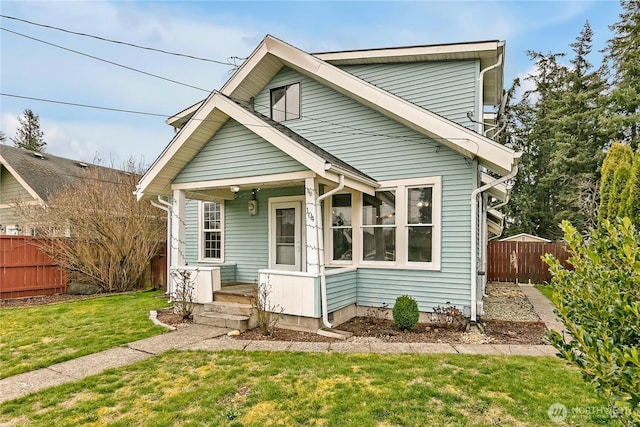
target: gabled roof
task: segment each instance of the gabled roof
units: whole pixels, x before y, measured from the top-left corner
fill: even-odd
[[[98,168],[106,170],[115,170],[100,166],[57,156],[46,153],[38,153],[12,146],[0,144],[0,162],[34,199],[43,202],[47,200],[49,196],[67,185],[73,185],[82,179],[88,168]]]
[[[482,41],[413,46],[329,52],[312,54],[317,58],[335,65],[352,65],[386,63],[400,63],[430,61],[445,61],[479,59],[481,70],[497,63],[500,56],[505,54],[505,41],[491,40],[489,41]],[[503,62],[500,66],[488,71],[484,77],[483,85],[484,105],[498,105],[503,97]]]
[[[239,101],[249,104],[251,99],[256,96],[283,67],[289,67],[386,116],[420,133],[433,139],[470,159],[477,159],[483,165],[501,175],[509,173],[519,161],[520,154],[475,132],[371,84],[335,66],[320,58],[323,54],[315,56],[302,51],[268,34],[250,56],[223,87],[221,93]],[[175,126],[188,119],[192,111],[197,111],[210,101],[206,100],[187,108],[184,112],[173,117],[169,123]]]
[[[505,41],[493,40],[491,41],[483,41],[429,45],[370,49],[313,53],[311,55],[333,65],[354,65],[384,63],[404,63],[430,61],[444,61],[476,59],[480,61],[480,70],[497,63],[500,56],[505,54]],[[498,105],[503,97],[503,78],[504,60],[499,66],[487,72],[483,80],[483,101],[485,105]],[[181,127],[205,100],[201,100],[170,117],[165,122],[175,127]]]
[[[344,175],[347,185],[372,194],[378,185],[374,179],[332,155],[286,127],[250,109],[218,92],[213,92],[197,110],[189,121],[177,134],[142,178],[138,186],[138,199],[155,195],[171,195],[171,182],[230,118],[241,123],[247,128],[285,153],[289,155],[321,177],[337,182],[339,175]]]

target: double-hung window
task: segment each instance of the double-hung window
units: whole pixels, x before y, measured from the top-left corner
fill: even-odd
[[[331,205],[331,227],[332,259],[335,261],[352,261],[353,239],[352,206],[352,198],[351,194],[338,194],[332,196]]]
[[[300,118],[300,83],[293,84],[277,88],[271,90],[270,94],[271,98],[271,118],[276,121],[280,122]]]
[[[407,188],[407,246],[408,262],[432,262],[433,258],[433,187],[411,187]]]
[[[223,248],[223,207],[222,203],[216,202],[201,202],[201,258],[208,260],[222,260]]]
[[[362,253],[363,261],[396,261],[396,194],[395,190],[375,191],[375,196],[367,195],[363,195],[362,215]]]

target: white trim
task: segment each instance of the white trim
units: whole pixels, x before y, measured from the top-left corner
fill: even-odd
[[[376,190],[376,192],[393,191],[396,197],[394,206],[395,210],[395,219],[393,225],[365,225],[363,221],[363,202],[364,198],[361,198],[360,203],[360,216],[358,234],[358,238],[360,241],[358,257],[360,266],[376,266],[394,268],[401,264],[398,263],[398,249],[399,245],[398,238],[398,231],[399,227],[398,220],[398,187],[394,187],[381,183],[381,187]],[[393,228],[395,231],[395,239],[396,247],[395,260],[391,261],[373,261],[364,259],[364,228]]]
[[[302,266],[306,266],[306,250],[302,250],[306,247],[306,225],[305,216],[301,214],[305,205],[305,196],[283,196],[281,197],[269,197],[268,206],[268,264],[270,269],[276,271],[302,271]],[[275,262],[276,257],[274,237],[275,233],[275,218],[272,213],[276,207],[275,205],[288,206],[296,208],[297,212],[296,220],[299,222],[296,232],[299,240],[295,244],[295,252],[297,259],[292,269],[288,269],[286,265],[276,265]]]
[[[308,170],[306,171],[292,172],[286,173],[234,178],[228,178],[217,180],[202,181],[185,183],[172,184],[171,187],[174,191],[178,189],[185,190],[203,190],[213,188],[227,188],[233,185],[239,186],[241,191],[249,189],[258,184],[272,183],[283,183],[303,180],[317,176],[313,171]],[[247,185],[247,189],[242,187]]]
[[[225,224],[224,220],[225,216],[225,205],[224,201],[204,201],[200,200],[198,203],[198,231],[197,248],[198,252],[197,257],[198,262],[205,263],[224,264],[224,251],[225,229]],[[220,204],[220,258],[208,258],[204,257],[204,221],[203,215],[204,211],[204,203],[216,203]]]
[[[318,176],[337,181],[337,173],[342,173],[340,168],[331,164],[327,167],[327,162],[323,157],[304,147],[294,140],[274,127],[269,126],[263,120],[220,93],[214,92],[201,106],[190,121],[184,126],[140,180],[137,191],[137,196],[139,200],[145,196],[145,192],[161,193],[172,187],[170,182],[193,158],[208,143],[211,138],[230,117],[235,120],[251,131],[314,172]],[[371,180],[351,174],[354,179],[354,187],[359,180],[366,185],[376,185]],[[331,169],[333,173],[329,173],[326,169]]]
[[[331,196],[325,204],[324,215],[326,219],[325,236],[325,242],[329,242],[325,247],[326,249],[325,264],[339,265],[344,266],[352,266],[357,255],[357,254],[354,250],[354,243],[357,238],[355,235],[357,230],[354,227],[354,194],[357,192],[345,190]],[[351,226],[343,226],[342,229],[351,228],[352,233],[351,256],[351,260],[337,260],[333,259],[333,235],[332,231],[334,227],[332,223],[333,197],[339,195],[344,195],[347,194],[351,196]]]
[[[428,177],[399,180],[392,180],[380,182],[381,187],[378,191],[385,191],[394,190],[396,195],[395,211],[396,215],[395,227],[396,233],[396,261],[367,261],[363,259],[362,247],[359,250],[359,266],[363,268],[384,268],[430,270],[440,271],[441,267],[442,191],[442,180],[441,176]],[[432,198],[432,262],[408,262],[408,233],[407,190],[411,188],[426,187],[433,187]],[[362,246],[362,230],[366,226],[361,223],[362,212],[360,212],[360,219],[358,237],[360,246]],[[330,266],[340,266],[334,262],[331,262]],[[360,208],[363,202],[360,201]]]
[[[469,158],[480,157],[487,166],[499,173],[507,173],[517,161],[514,151],[468,129],[379,88],[331,64],[268,35],[236,74],[223,87],[222,92],[231,97],[243,97],[237,92],[245,81],[253,83],[249,77],[254,68],[258,68],[264,61],[265,67],[273,67],[273,64],[264,58],[269,54],[275,56],[284,64],[357,101],[364,105],[389,117],[424,135],[435,138],[443,144]]]

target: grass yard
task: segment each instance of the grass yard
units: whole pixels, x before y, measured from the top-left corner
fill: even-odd
[[[541,292],[545,297],[551,301],[551,298],[553,290],[553,286],[548,284],[544,285],[535,285],[535,288]]]
[[[0,405],[0,425],[17,426],[130,426],[268,426],[272,425],[375,426],[480,426],[495,425],[510,426],[615,425],[605,414],[592,408],[604,408],[604,404],[582,380],[577,370],[567,367],[561,360],[551,357],[483,356],[455,355],[382,355],[286,353],[223,351],[225,352],[170,352],[77,382],[56,387]],[[554,402],[566,405],[568,416],[561,425],[551,421],[546,411]]]
[[[165,299],[156,298],[162,295],[162,291],[149,291],[120,295],[106,296],[71,302],[21,308],[4,308],[0,310],[0,328],[2,335],[0,342],[0,379],[107,349],[164,332],[165,328],[153,325],[148,316],[150,310],[169,306]]]

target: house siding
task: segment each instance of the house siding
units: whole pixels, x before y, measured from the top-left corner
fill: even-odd
[[[270,197],[291,196],[299,196],[304,194],[304,186],[297,186],[277,189],[265,189],[257,192],[258,214],[254,216],[249,215],[247,211],[247,202],[251,199],[252,193],[248,191],[239,192],[236,200],[225,201],[224,226],[224,264],[235,264],[235,269],[222,269],[222,282],[235,281],[249,283],[258,282],[258,270],[268,268],[269,261],[268,256],[268,203]],[[186,206],[185,234],[186,238],[186,261],[191,265],[212,265],[205,262],[199,262],[198,257],[198,201],[188,200]],[[230,271],[234,271],[232,280]]]
[[[439,61],[415,63],[400,63],[341,66],[340,68],[372,84],[422,107],[460,124],[475,131],[476,126],[467,116],[467,112],[477,109],[477,77],[480,65],[478,60],[468,60],[466,61]]]
[[[233,119],[229,119],[218,132],[179,174],[173,182],[181,183],[272,174],[303,171],[306,167],[245,127]]]
[[[284,124],[328,151],[379,181],[437,176],[442,176],[441,237],[441,267],[439,271],[409,270],[359,267],[357,277],[357,300],[359,305],[378,306],[385,302],[392,305],[399,294],[412,293],[423,312],[449,302],[461,308],[470,304],[470,256],[471,252],[470,195],[474,187],[477,164],[432,140],[290,69],[282,69],[255,99],[255,107],[265,115],[269,115],[269,90],[273,88],[296,82],[301,82],[301,118],[284,122]]]
[[[8,170],[3,167],[0,167],[0,204],[9,204],[13,203],[17,200],[22,201],[30,201],[34,199],[28,192]]]
[[[355,284],[357,284],[357,277],[358,271],[355,269],[344,272],[342,272],[332,275],[326,276],[327,296],[327,302],[328,312],[333,312],[357,302],[357,290]]]
[[[0,166],[0,205],[13,205],[16,201],[25,202],[29,202],[35,200],[6,168]],[[0,208],[0,224],[6,225],[11,224],[20,224],[24,226],[22,218],[14,206]]]

